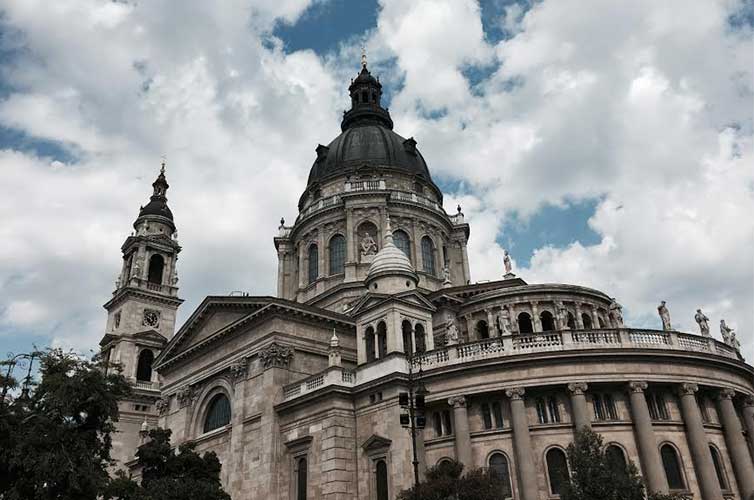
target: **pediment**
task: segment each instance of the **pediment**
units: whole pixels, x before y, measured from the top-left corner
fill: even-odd
[[[392,444],[392,440],[378,435],[373,433],[361,446],[366,452],[370,452],[383,451],[389,448]]]
[[[355,305],[350,314],[355,317],[363,313],[386,304],[399,303],[414,308],[425,310],[432,312],[436,311],[436,307],[420,293],[415,291],[408,291],[393,295],[376,294],[368,293]]]
[[[153,329],[150,329],[132,334],[131,336],[136,339],[153,341],[156,342],[165,343],[169,340],[157,331]]]

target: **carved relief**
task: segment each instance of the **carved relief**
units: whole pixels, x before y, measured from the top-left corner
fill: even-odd
[[[177,399],[181,408],[183,408],[192,405],[198,396],[198,392],[195,387],[186,385],[177,391],[176,395]]]
[[[467,405],[467,401],[465,396],[453,396],[448,399],[448,404],[454,408],[459,408],[466,407]]]
[[[161,398],[156,400],[155,405],[159,415],[161,416],[167,413],[167,412],[169,408],[169,399],[165,398]]]
[[[525,394],[525,389],[521,387],[517,387],[515,388],[511,388],[506,390],[505,392],[507,397],[508,397],[512,400],[522,400]]]
[[[245,377],[248,372],[248,358],[245,357],[231,364],[229,370],[230,368],[231,377],[235,383],[237,382],[245,378]]]
[[[633,393],[643,393],[648,387],[648,386],[647,382],[641,381],[631,381],[633,382],[629,382],[629,391]]]
[[[575,395],[583,395],[587,391],[588,385],[583,382],[578,383],[570,383],[567,387],[569,392]]]
[[[259,358],[264,368],[277,367],[287,367],[294,355],[294,350],[290,347],[278,344],[274,342],[259,352]]]
[[[698,385],[691,383],[683,383],[679,386],[678,391],[681,396],[694,395],[698,390]]]

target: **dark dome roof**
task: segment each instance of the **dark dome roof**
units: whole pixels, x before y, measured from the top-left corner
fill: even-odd
[[[308,181],[308,186],[331,177],[352,172],[358,167],[371,166],[403,171],[408,174],[421,176],[428,182],[432,182],[427,166],[413,139],[405,139],[390,129],[378,124],[364,124],[346,129],[326,147],[320,145],[317,149],[318,157],[311,169]]]
[[[402,171],[407,174],[423,177],[440,195],[440,191],[432,181],[426,163],[421,154],[416,148],[416,142],[413,138],[405,139],[393,131],[393,123],[387,109],[381,106],[382,87],[379,82],[367,69],[364,60],[360,74],[349,86],[352,108],[344,114],[341,126],[342,133],[327,146],[320,145],[316,148],[317,159],[311,169],[308,181],[309,187],[335,176],[347,174],[366,166]]]
[[[173,221],[173,215],[171,211],[165,202],[160,200],[151,200],[148,204],[141,208],[139,212],[139,217],[147,215],[152,215],[165,217]]]
[[[137,225],[140,218],[146,216],[158,216],[163,217],[169,220],[169,225],[173,227],[173,215],[167,204],[167,200],[166,193],[169,187],[165,177],[165,165],[163,162],[159,175],[152,185],[153,187],[153,193],[148,204],[140,208],[139,215],[133,226]]]

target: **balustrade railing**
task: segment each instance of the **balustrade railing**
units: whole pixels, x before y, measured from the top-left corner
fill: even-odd
[[[736,349],[712,338],[672,331],[644,330],[621,328],[620,329],[574,330],[508,335],[471,342],[446,346],[414,355],[410,360],[415,368],[421,364],[424,370],[481,360],[541,352],[578,350],[611,349],[662,349],[711,353],[738,360],[742,359]],[[329,385],[353,386],[357,385],[357,372],[333,367],[284,388],[284,398],[288,400]],[[386,369],[399,372],[407,368],[406,364],[394,364],[388,367],[373,365],[374,374],[366,373],[362,369],[358,374],[360,384],[379,376],[384,376]],[[392,363],[401,359],[390,358]]]

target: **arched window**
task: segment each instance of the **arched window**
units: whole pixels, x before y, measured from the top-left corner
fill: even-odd
[[[401,230],[397,230],[393,232],[393,239],[395,246],[404,252],[404,253],[410,260],[411,258],[410,240],[408,234]]]
[[[709,445],[709,447],[713,463],[718,479],[721,490],[728,490],[729,488],[727,478],[722,460],[719,452],[717,448],[713,445]]]
[[[308,472],[308,468],[307,459],[304,457],[297,459],[296,466],[296,484],[297,494],[296,496],[297,500],[306,500],[307,496],[308,478],[307,479]]]
[[[346,242],[344,236],[337,234],[330,239],[329,248],[329,271],[330,275],[344,274],[344,269],[346,250]]]
[[[521,312],[517,317],[518,323],[518,331],[522,334],[526,334],[533,333],[533,328],[531,318],[529,314],[525,312]]]
[[[388,479],[387,466],[385,460],[379,460],[376,462],[375,473],[375,480],[376,486],[377,500],[389,500],[388,493]]]
[[[404,348],[404,353],[409,354],[413,353],[412,338],[412,325],[408,320],[404,320],[401,326],[402,332],[402,336]]]
[[[551,494],[556,495],[560,495],[564,487],[569,481],[569,475],[566,456],[564,452],[558,448],[551,448],[546,454],[546,460]]]
[[[598,320],[599,328],[605,328],[605,323],[603,319],[603,318],[598,316]]]
[[[670,490],[682,490],[686,488],[680,461],[675,448],[669,444],[666,444],[661,447],[661,456],[664,469]]]
[[[627,475],[627,463],[625,455],[622,449],[618,446],[613,444],[608,446],[605,453],[608,466],[613,473],[614,474],[623,476]]]
[[[414,330],[415,346],[416,352],[422,352],[426,351],[426,347],[425,332],[423,325],[419,323],[417,323]]]
[[[543,311],[540,315],[540,319],[543,331],[554,331],[555,327],[553,315],[548,311]]]
[[[582,321],[584,329],[592,329],[593,325],[591,316],[590,316],[586,313],[582,313],[581,318],[582,316]]]
[[[317,245],[313,244],[308,247],[308,283],[310,284],[316,281],[319,273],[318,268],[318,260],[319,258]]]
[[[208,407],[207,414],[205,418],[203,429],[205,433],[219,428],[229,424],[231,419],[231,408],[229,399],[223,394],[217,394],[211,401]]]
[[[423,266],[423,271],[432,275],[435,275],[436,271],[435,260],[435,249],[434,244],[431,238],[427,236],[424,236],[421,241],[422,256]]]
[[[435,433],[436,437],[439,437],[443,435],[442,422],[442,417],[440,413],[436,412],[432,414],[433,420],[433,426]]]
[[[375,360],[375,334],[374,330],[371,326],[366,329],[365,336],[365,340],[366,356],[367,362]]]
[[[476,327],[477,339],[485,339],[489,338],[489,328],[487,322],[483,320],[477,321]]]
[[[386,356],[387,352],[387,330],[385,322],[382,321],[377,324],[377,333],[378,349],[379,357],[382,358]]]
[[[163,275],[164,264],[164,260],[162,256],[158,254],[155,254],[150,257],[149,263],[148,278],[149,283],[161,284]]]
[[[570,312],[568,312],[567,323],[568,328],[572,329],[576,329],[576,325],[574,315]]]
[[[138,359],[137,366],[137,372],[136,377],[138,381],[151,381],[152,375],[152,366],[154,358],[154,354],[150,349],[145,349],[140,352]]]
[[[507,458],[501,453],[493,453],[489,459],[489,471],[501,481],[502,485],[502,498],[507,498],[512,496],[512,492],[509,471],[509,466]]]

